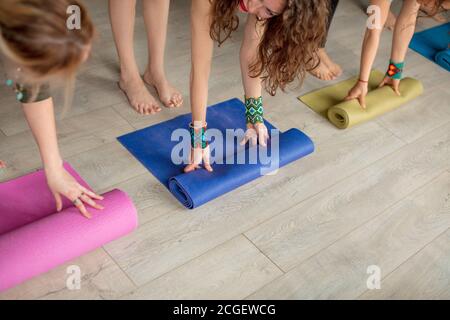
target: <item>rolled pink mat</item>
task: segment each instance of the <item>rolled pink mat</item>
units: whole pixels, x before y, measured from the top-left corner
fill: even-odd
[[[65,201],[62,212],[56,213],[55,201],[47,186],[45,176],[42,170],[29,175],[6,182],[0,184],[0,291],[5,290],[33,277],[95,249],[134,230],[137,226],[137,211],[129,197],[123,192],[119,190],[114,190],[103,195],[105,199],[99,202],[106,208],[103,210],[89,209],[93,216],[92,220],[82,216],[77,209],[72,206],[69,201]],[[88,186],[69,165],[65,164],[66,169],[83,185]]]

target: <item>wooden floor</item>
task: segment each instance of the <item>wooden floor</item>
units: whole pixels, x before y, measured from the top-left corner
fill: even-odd
[[[58,122],[58,134],[63,155],[98,193],[118,187],[130,194],[139,210],[140,226],[135,232],[1,294],[0,299],[112,299],[116,298],[175,299],[313,299],[450,298],[450,74],[412,51],[408,52],[406,74],[420,79],[425,87],[425,94],[409,104],[376,120],[345,131],[339,130],[296,100],[297,96],[328,84],[309,77],[302,88],[293,86],[288,93],[266,98],[267,119],[283,130],[297,126],[316,142],[317,150],[314,154],[283,169],[276,175],[262,178],[191,212],[182,207],[156,179],[115,140],[117,136],[190,112],[189,104],[178,110],[164,110],[155,116],[140,116],[131,109],[116,84],[118,78],[117,59],[110,29],[105,0],[96,0],[89,3],[99,32],[92,59],[79,76],[73,108],[66,117]],[[0,182],[33,171],[40,166],[39,154],[19,107],[10,91],[2,85],[0,101],[0,158],[8,162],[10,168],[0,171]],[[327,48],[331,56],[345,68],[343,79],[357,74],[362,34],[366,19],[359,2],[341,1],[330,34]],[[188,84],[190,64],[189,1],[174,0],[171,7],[167,57],[167,74],[188,100]],[[243,95],[240,78],[238,51],[242,36],[242,26],[232,40],[216,51],[209,97],[211,104]],[[145,31],[142,18],[138,18],[136,25],[136,54],[143,71],[147,57]],[[66,267],[74,264],[80,266],[83,276],[81,290],[69,291],[66,287]],[[384,71],[389,57],[391,32],[385,31],[375,67]],[[380,266],[382,279],[380,290],[369,290],[367,268],[372,265]],[[430,19],[420,19],[418,29],[435,25]]]

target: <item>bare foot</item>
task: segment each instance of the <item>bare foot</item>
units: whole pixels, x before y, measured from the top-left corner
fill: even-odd
[[[389,30],[394,30],[396,23],[396,19],[397,19],[395,15],[392,11],[390,11],[388,16],[384,27]]]
[[[435,21],[442,23],[448,22],[447,21],[446,16],[442,13],[433,9],[434,8],[425,5],[421,5],[420,10],[428,16],[432,17]],[[449,6],[449,4],[443,4],[442,7],[446,10],[450,9],[445,7],[445,6]]]
[[[328,81],[336,79],[336,76],[330,69],[323,58],[323,53],[326,51],[323,49],[319,49],[318,54],[320,61],[319,65],[315,68],[313,70],[309,71],[310,74],[317,78],[321,80]]]
[[[181,107],[183,103],[183,98],[180,92],[171,85],[163,75],[159,80],[156,77],[152,77],[151,73],[147,70],[143,77],[145,83],[155,88],[157,92],[162,103],[168,108]]]
[[[143,115],[149,115],[161,111],[161,108],[158,104],[154,97],[150,94],[140,76],[138,79],[130,81],[125,81],[121,79],[119,83],[118,83],[121,90],[124,92],[128,99],[131,106],[138,112]]]
[[[4,161],[0,160],[0,169],[6,168],[6,163]]]
[[[319,52],[319,56],[321,60],[328,68],[331,72],[336,78],[341,76],[343,71],[341,67],[333,61],[331,59],[327,53],[324,49],[320,49]]]

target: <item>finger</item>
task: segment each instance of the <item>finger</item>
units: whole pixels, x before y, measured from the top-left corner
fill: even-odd
[[[250,137],[251,146],[255,146],[257,145],[257,141],[258,139],[257,134],[253,134],[255,135],[251,134],[253,135]]]
[[[199,168],[199,165],[193,163],[188,165],[187,165],[184,170],[185,174],[186,173],[192,172]]]
[[[205,151],[203,158],[203,163],[205,168],[208,172],[212,172],[213,170],[210,164],[210,158],[209,151],[207,152]]]
[[[396,95],[401,96],[401,94],[399,90],[399,83],[395,82],[393,85],[393,89],[396,94]]]
[[[62,199],[60,195],[61,194],[59,194],[55,192],[54,195],[53,193],[56,203],[57,212],[60,212],[61,211],[63,206]]]
[[[246,145],[250,138],[250,137],[246,134],[240,143],[241,147],[242,146]]]
[[[82,192],[92,198],[99,200],[103,200],[104,198],[103,196],[99,195],[88,189],[80,185],[81,189]]]
[[[385,86],[387,82],[387,80],[385,79],[379,84],[378,88],[381,88]]]
[[[358,100],[360,104],[363,109],[366,109],[366,106],[365,95],[361,95]]]
[[[88,212],[83,203],[80,199],[77,199],[74,203],[75,207],[79,210],[82,215],[89,219],[93,218],[92,217],[90,213]]]
[[[262,128],[258,129],[258,136],[259,144],[264,147],[268,146],[267,145],[266,140],[266,132],[265,128]]]
[[[344,99],[344,101],[348,101],[356,99],[356,96],[353,95],[349,93]]]
[[[83,194],[80,198],[81,200],[90,206],[94,208],[99,210],[103,210],[104,208],[104,207],[98,204],[85,194]]]

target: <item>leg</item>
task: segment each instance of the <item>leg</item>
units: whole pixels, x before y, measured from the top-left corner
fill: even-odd
[[[164,69],[164,58],[166,42],[167,29],[170,0],[143,0],[143,13],[147,31],[149,58],[148,65],[144,77],[144,81],[148,84],[154,86],[159,95],[160,99],[166,107],[178,107],[182,105],[183,101],[182,97],[179,91],[174,88],[167,80]]]
[[[396,23],[396,19],[397,19],[395,15],[392,11],[390,11],[385,24],[385,28],[392,31],[394,28]]]
[[[449,10],[450,8],[450,0],[446,0],[442,2],[441,8],[437,8],[437,10],[433,7],[433,3],[426,5],[428,4],[422,4],[420,8],[420,11],[430,16],[435,20],[442,23],[446,23],[447,21],[446,15],[439,11],[443,10]]]
[[[327,53],[325,49],[326,39],[322,44],[322,47],[318,51],[318,55],[320,62],[318,66],[313,70],[310,73],[314,76],[322,80],[333,80],[338,77],[342,74],[342,68],[331,59]],[[328,20],[327,33],[331,25],[339,0],[330,0],[330,12]]]
[[[134,54],[134,46],[133,37],[134,33],[135,13],[136,0],[109,0],[109,10],[112,29],[120,62],[120,68],[121,72],[119,86],[127,96],[130,103],[135,110],[142,114],[151,114],[161,110],[156,101],[150,94],[141,78]]]

